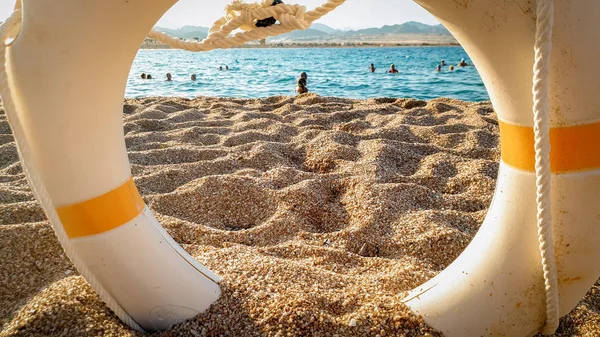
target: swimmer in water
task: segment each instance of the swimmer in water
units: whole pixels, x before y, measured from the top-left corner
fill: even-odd
[[[149,74],[147,74],[146,79],[152,79],[152,76]]]
[[[442,71],[441,70],[441,65],[437,65],[436,70],[438,72]]]
[[[370,67],[370,71],[373,73],[374,73],[376,69],[374,65],[374,64],[371,63]]]
[[[141,79],[147,79],[147,75],[144,73],[141,74]]]
[[[172,75],[169,73],[167,73],[166,76],[166,81],[172,81]]]
[[[191,77],[191,81],[196,81],[197,79],[196,75],[194,74],[192,74]]]
[[[442,59],[440,63],[440,66],[444,66],[445,64],[445,60]]]
[[[459,66],[461,67],[468,66],[468,62],[467,64],[464,58],[462,58],[458,65]]]
[[[227,64],[225,67],[225,70],[230,70]]]
[[[302,72],[299,79],[298,79],[296,92],[297,92],[300,94],[306,93],[308,92],[307,83],[307,76],[306,72]]]
[[[449,68],[450,71],[453,71],[454,70],[454,66],[451,65]]]
[[[221,67],[220,65],[219,70],[222,71],[223,69],[222,65]]]
[[[394,64],[391,64],[390,69],[389,71],[388,69],[388,73],[398,73],[398,70],[396,69]]]

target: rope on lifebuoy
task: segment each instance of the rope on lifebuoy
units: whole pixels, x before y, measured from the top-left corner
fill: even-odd
[[[174,48],[195,52],[229,48],[242,45],[247,42],[264,39],[271,36],[276,36],[296,30],[304,30],[310,27],[314,22],[343,4],[347,0],[329,0],[321,6],[307,12],[304,6],[279,3],[273,5],[272,1],[268,0],[261,3],[247,4],[237,0],[226,8],[227,14],[215,22],[210,29],[207,37],[202,41],[185,41],[154,30],[149,33],[148,37],[168,45]],[[264,27],[257,27],[256,22],[269,18],[275,18],[280,23]],[[235,29],[241,29],[245,31],[229,36]]]
[[[537,195],[537,222],[539,247],[541,255],[546,297],[546,321],[541,333],[548,335],[553,334],[559,326],[559,301],[557,267],[555,260],[551,206],[551,173],[550,156],[551,148],[549,135],[550,131],[549,81],[550,63],[552,44],[552,33],[554,21],[554,0],[537,0],[537,7],[536,32],[535,39],[535,57],[533,83],[533,104],[535,147],[535,164]]]

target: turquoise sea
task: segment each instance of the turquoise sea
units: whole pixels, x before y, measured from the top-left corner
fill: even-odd
[[[206,96],[252,98],[295,94],[296,80],[302,71],[308,72],[308,89],[322,96],[332,96],[356,98],[389,97],[407,97],[421,99],[431,99],[437,97],[449,97],[469,101],[479,101],[488,100],[488,96],[477,70],[473,66],[449,70],[447,65],[439,73],[434,70],[441,59],[455,66],[462,57],[471,63],[464,49],[456,47],[327,48],[235,49],[196,53],[177,50],[140,50],[131,69],[126,92],[126,97],[165,96],[178,96],[185,97]],[[395,64],[400,73],[391,75],[386,73],[391,63]],[[153,80],[141,80],[140,73],[151,73]],[[165,75],[169,71],[173,76],[173,82],[165,82]],[[374,74],[368,70],[372,62],[378,68]],[[197,75],[196,83],[189,80],[192,73]],[[229,71],[220,71],[219,66],[230,67]]]

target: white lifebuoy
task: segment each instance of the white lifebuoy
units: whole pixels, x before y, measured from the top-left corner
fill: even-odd
[[[554,1],[554,27],[550,74],[550,125],[552,185],[552,217],[559,291],[560,316],[567,315],[600,276],[600,266],[597,262],[600,257],[600,148],[597,141],[600,136],[600,108],[595,101],[600,88],[600,71],[594,65],[600,52],[600,24],[597,19],[600,12],[600,2],[558,0],[516,1],[476,0],[467,1],[415,0],[438,18],[456,37],[475,63],[487,89],[500,121],[501,162],[494,199],[484,222],[472,242],[454,262],[437,276],[412,292],[406,302],[413,311],[422,315],[425,321],[448,336],[526,336],[535,334],[544,325],[546,318],[544,285],[536,224],[536,189],[534,167],[532,82],[534,59],[534,40],[536,29],[536,1]]]
[[[220,295],[217,276],[202,266],[184,251],[164,230],[144,203],[133,182],[125,146],[122,124],[122,105],[126,78],[141,41],[159,18],[175,1],[155,1],[133,0],[127,2],[111,0],[94,1],[63,0],[56,1],[23,1],[23,20],[18,37],[8,50],[8,78],[23,134],[19,137],[19,128],[7,110],[30,182],[51,221],[65,251],[76,267],[102,298],[122,320],[137,329],[160,330],[205,311]]]
[[[122,107],[127,75],[140,43],[158,19],[176,0],[83,1],[79,0],[41,1],[23,0],[24,17],[18,37],[7,50],[7,72],[12,98],[2,93],[4,102],[13,100],[15,113],[6,108],[28,178],[54,227],[61,243],[76,267],[119,317],[136,329],[159,330],[204,311],[219,297],[218,277],[195,261],[165,232],[144,203],[132,180],[123,134]],[[545,294],[536,227],[536,207],[531,86],[535,27],[535,6],[528,0],[469,0],[465,1],[417,0],[450,29],[476,63],[500,119],[502,158],[495,197],[484,224],[464,253],[438,276],[411,292],[405,302],[428,323],[448,336],[523,336],[535,333],[545,322]],[[600,149],[597,145],[600,132],[600,111],[594,97],[600,90],[600,70],[594,65],[600,52],[600,25],[596,19],[600,11],[600,2],[556,0],[554,47],[552,53],[551,90],[552,200],[561,315],[571,310],[600,275],[600,229]]]

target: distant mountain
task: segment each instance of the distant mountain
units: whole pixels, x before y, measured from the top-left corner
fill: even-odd
[[[326,25],[319,23],[313,23],[310,28],[316,30],[318,30],[324,32],[328,34],[336,34],[341,33],[341,32]]]
[[[371,28],[356,30],[345,31],[337,30],[321,23],[315,23],[309,28],[305,30],[296,30],[289,33],[267,39],[268,42],[281,43],[292,43],[297,42],[301,43],[346,42],[351,42],[396,41],[402,41],[406,40],[418,43],[418,41],[429,41],[433,39],[437,39],[446,43],[455,43],[454,39],[446,28],[441,25],[429,25],[412,21],[396,25],[388,25],[378,28]],[[155,29],[175,37],[191,40],[196,38],[200,40],[206,38],[209,28],[200,26],[185,26],[177,29],[172,29],[157,27]]]
[[[274,41],[291,40],[297,40],[318,39],[325,38],[331,35],[320,30],[315,29],[309,28],[305,30],[296,30],[289,33],[283,34],[278,36],[266,38],[268,42]]]
[[[345,35],[370,35],[393,34],[431,34],[450,35],[450,33],[442,24],[436,25],[429,25],[413,21],[412,21],[401,24],[395,25],[386,25],[380,28],[371,28],[358,30],[352,31],[354,30],[342,32]]]
[[[172,29],[160,27],[155,27],[155,30],[166,33],[172,36],[185,39],[192,40],[195,38],[201,40],[207,37],[209,29],[208,27],[196,26],[186,26],[176,29]]]

